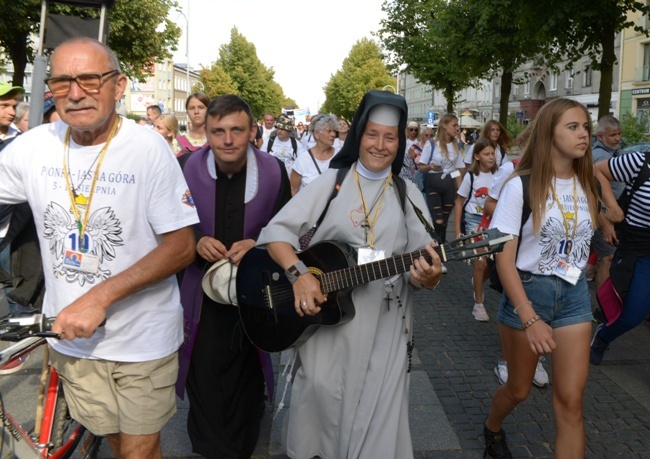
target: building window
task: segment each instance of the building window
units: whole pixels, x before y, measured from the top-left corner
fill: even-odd
[[[550,90],[552,91],[556,91],[557,89],[558,75],[556,74],[551,74],[550,77]]]
[[[646,81],[650,80],[650,43],[643,44],[643,61],[642,76],[641,80]]]
[[[527,81],[524,85],[524,95],[529,95],[530,93],[530,81]]]
[[[565,70],[565,89],[572,89],[573,87],[573,70]]]
[[[515,84],[513,84],[512,91],[513,95],[517,96],[518,95],[519,85]]]
[[[590,65],[586,65],[584,69],[583,76],[583,87],[588,87],[592,86],[592,70]]]

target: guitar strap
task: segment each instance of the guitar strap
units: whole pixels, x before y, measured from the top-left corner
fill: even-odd
[[[411,204],[414,211],[420,221],[423,225],[425,229],[432,239],[436,241],[439,245],[443,245],[439,235],[435,231],[434,229],[424,216],[422,211],[415,205],[408,195],[406,196]]]
[[[399,176],[395,176],[393,181],[398,191],[400,198],[400,203],[404,212],[405,198],[408,199],[415,213],[429,235],[434,240],[439,244],[442,244],[442,242],[431,225],[424,216],[422,211],[415,205],[406,192],[406,185],[403,179]],[[303,237],[308,235],[313,235],[322,222],[326,214],[331,202],[337,195],[343,180],[351,167],[346,167],[338,169],[335,186],[321,215],[315,225]]]

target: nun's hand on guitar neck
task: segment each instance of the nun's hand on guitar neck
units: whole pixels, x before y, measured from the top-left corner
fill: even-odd
[[[433,248],[437,245],[433,241],[425,247],[433,262],[428,263],[424,257],[414,260],[413,264],[410,268],[411,278],[413,284],[417,287],[421,286],[430,290],[436,287],[439,283],[442,272],[442,264],[440,258]]]

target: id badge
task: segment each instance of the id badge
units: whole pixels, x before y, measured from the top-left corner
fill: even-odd
[[[576,285],[581,273],[579,269],[571,265],[563,260],[559,260],[554,272],[556,276],[572,284],[572,285]]]
[[[377,250],[366,247],[358,249],[358,258],[357,262],[359,265],[381,260],[385,259],[385,252],[382,250]]]
[[[450,177],[454,179],[460,176],[460,172],[457,170],[455,170],[450,173]]]
[[[92,274],[96,274],[99,267],[99,257],[96,255],[88,253],[84,253],[70,250],[66,250],[64,256],[64,260],[63,264],[65,268]]]

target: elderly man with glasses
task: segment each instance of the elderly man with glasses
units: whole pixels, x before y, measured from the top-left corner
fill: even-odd
[[[195,244],[192,227],[199,219],[178,163],[161,135],[116,115],[115,101],[121,100],[127,81],[113,52],[99,41],[77,37],[60,45],[51,56],[51,76],[46,80],[61,120],[31,129],[9,145],[0,156],[0,203],[28,202],[32,208],[42,254],[46,288],[43,313],[57,318],[52,329],[62,340],[50,340],[51,360],[60,374],[71,415],[95,434],[107,436],[115,457],[125,458],[161,458],[159,431],[176,410],[174,386],[178,371],[177,350],[183,339],[182,311],[175,273],[193,261]]]

